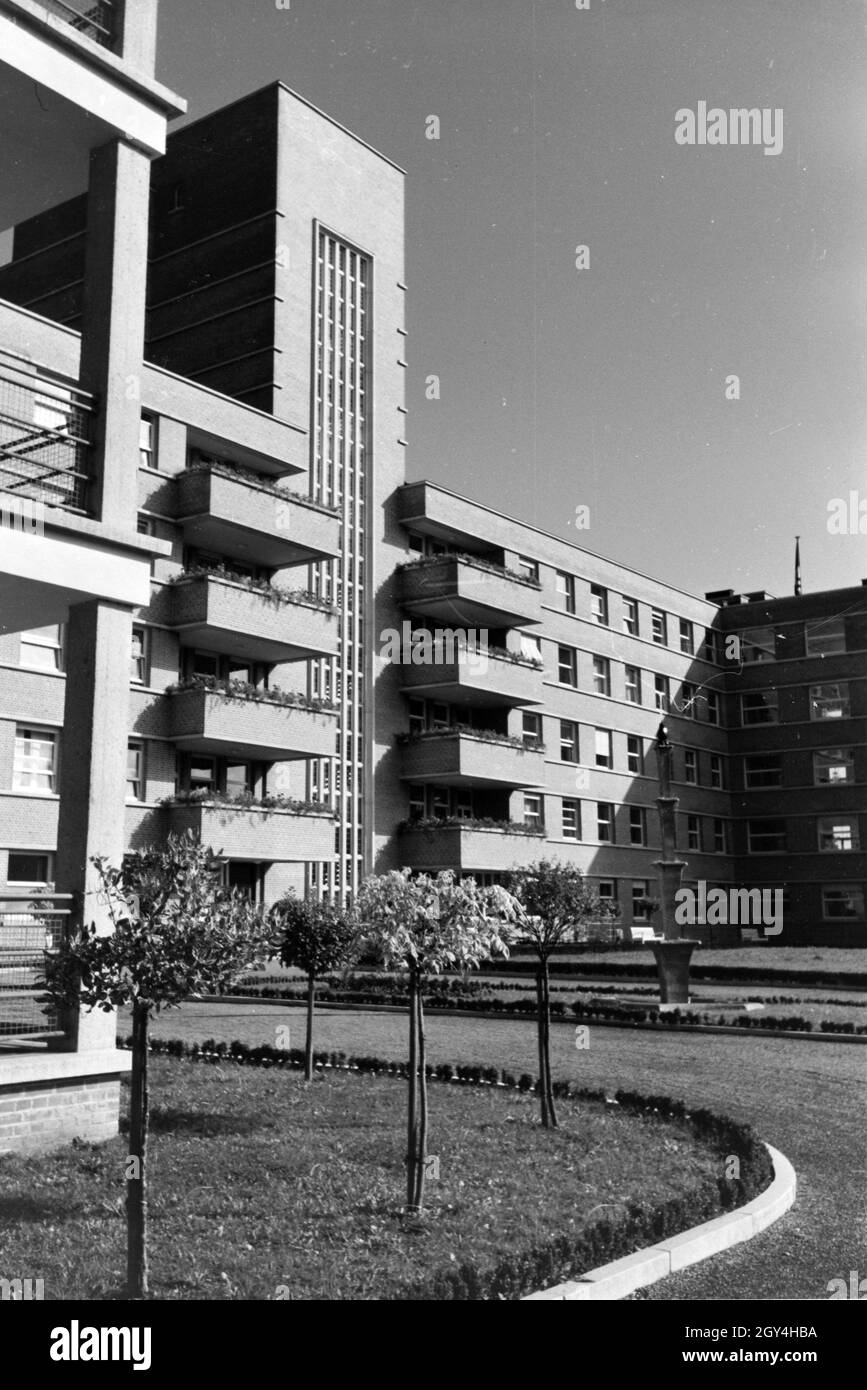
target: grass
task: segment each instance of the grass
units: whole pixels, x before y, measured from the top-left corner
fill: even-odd
[[[298,1074],[155,1058],[152,1063],[151,1294],[160,1299],[395,1300],[411,1285],[470,1257],[484,1265],[562,1234],[572,1234],[601,1215],[618,1222],[628,1201],[647,1207],[690,1192],[716,1194],[724,1157],[696,1140],[685,1124],[630,1114],[599,1104],[562,1102],[560,1131],[541,1131],[536,1098],[518,1093],[431,1086],[431,1153],[439,1157],[440,1180],[429,1185],[428,1207],[421,1220],[403,1218],[405,1084],[389,1079],[336,1073],[305,1084]],[[121,1138],[101,1146],[76,1146],[39,1161],[13,1156],[0,1160],[0,1227],[6,1272],[44,1279],[47,1300],[122,1298],[125,1240],[123,1208],[125,1145]]]

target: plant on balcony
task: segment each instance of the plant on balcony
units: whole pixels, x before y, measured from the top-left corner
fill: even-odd
[[[173,575],[165,581],[169,586],[204,577],[234,584],[262,597],[275,606],[286,604],[299,604],[316,608],[333,615],[339,615],[339,609],[325,599],[309,590],[290,591],[274,586],[267,580],[260,579],[234,571],[226,565],[210,566],[193,564]]]
[[[456,551],[441,555],[421,557],[417,560],[404,562],[396,568],[400,571],[410,571],[430,568],[440,564],[457,561],[538,590],[541,586],[539,582],[496,562],[468,553]]]
[[[545,837],[545,826],[521,822],[505,821],[490,818],[462,817],[450,816],[448,817],[420,817],[401,821],[397,827],[398,833],[407,833],[420,830],[428,835],[444,828],[457,828],[475,830],[495,830],[501,833],[511,835],[529,835]]]
[[[489,646],[482,650],[489,656],[501,660],[507,660],[518,665],[523,665],[541,671],[545,665],[540,658],[530,657],[521,652],[498,646]]]
[[[63,1009],[99,1008],[108,1013],[119,1007],[132,1008],[132,1064],[126,1210],[128,1223],[127,1271],[128,1297],[137,1300],[148,1296],[147,1221],[147,1156],[149,1121],[148,1035],[151,1016],[195,996],[216,992],[229,985],[239,972],[267,956],[269,929],[261,909],[240,892],[221,884],[221,861],[193,835],[170,836],[166,846],[127,855],[119,869],[100,858],[93,859],[114,928],[110,935],[99,935],[93,923],[62,942],[57,953],[45,956],[45,984],[52,999]]]
[[[550,1027],[549,958],[557,946],[575,938],[584,922],[617,913],[588,885],[579,867],[553,860],[541,860],[529,867],[516,869],[510,876],[510,889],[523,908],[526,933],[522,943],[529,945],[537,956],[537,1022],[541,1115],[543,1127],[558,1128],[550,1068]]]
[[[208,805],[225,806],[242,810],[279,810],[301,815],[335,815],[335,809],[332,804],[308,800],[291,799],[280,794],[267,794],[256,797],[251,791],[230,795],[215,789],[198,788],[192,790],[176,792],[162,799],[160,804],[165,806],[180,805]]]
[[[189,464],[184,472],[177,475],[178,482],[190,474],[208,473],[257,487],[274,495],[280,500],[290,501],[332,517],[339,516],[339,509],[329,506],[314,499],[296,493],[286,489],[270,477],[256,472],[241,465],[232,465],[219,461],[199,458]]]
[[[495,956],[507,956],[521,910],[516,900],[501,887],[479,888],[473,880],[458,882],[450,871],[433,877],[405,869],[365,879],[358,896],[356,912],[364,934],[363,948],[376,954],[386,968],[407,971],[409,1000],[409,1047],[407,1151],[407,1213],[420,1213],[424,1200],[428,1117],[426,1056],[422,990],[426,977],[448,970],[468,970]]]
[[[526,740],[519,736],[504,734],[497,731],[477,728],[466,724],[456,723],[447,727],[426,729],[417,733],[400,733],[395,737],[398,744],[407,745],[428,740],[448,738],[457,734],[468,736],[481,741],[515,748],[521,751],[544,752],[544,744],[538,739]]]
[[[266,688],[247,681],[200,675],[196,675],[178,681],[167,687],[165,693],[171,695],[188,691],[203,691],[221,695],[228,699],[239,699],[259,703],[266,703],[318,712],[335,712],[340,707],[332,701],[309,697],[301,692],[290,692],[277,687]]]
[[[283,965],[302,969],[307,977],[307,1012],[305,1054],[305,1079],[312,1082],[314,1074],[313,1030],[316,976],[349,965],[357,950],[358,924],[329,903],[308,898],[300,900],[290,893],[272,906],[269,916],[272,926],[277,932],[276,951]]]

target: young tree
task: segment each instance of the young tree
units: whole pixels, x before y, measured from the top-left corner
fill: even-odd
[[[151,1015],[200,994],[220,991],[240,970],[267,953],[268,929],[261,910],[237,891],[221,886],[219,859],[191,834],[170,837],[166,846],[128,855],[119,869],[98,858],[94,859],[115,930],[109,935],[97,935],[96,927],[85,925],[46,960],[45,982],[49,995],[62,1008],[97,1007],[107,1012],[126,1005],[132,1008],[132,1061],[126,1209],[128,1222],[127,1271],[128,1296],[134,1300],[148,1296],[147,1223],[147,1156],[149,1120],[148,1033]]]
[[[309,899],[300,900],[289,893],[271,908],[271,924],[278,929],[279,937],[275,943],[282,965],[303,969],[307,977],[308,986],[305,1061],[305,1077],[309,1082],[313,1080],[313,1029],[316,976],[348,964],[354,955],[357,936],[357,925],[329,903]]]
[[[407,970],[409,987],[409,1054],[407,1152],[407,1212],[416,1213],[423,1209],[428,1118],[423,993],[425,978],[448,969],[461,970],[473,968],[494,955],[508,955],[508,944],[516,938],[514,924],[521,914],[516,900],[501,887],[481,888],[471,878],[458,883],[453,872],[441,872],[434,878],[405,869],[365,879],[355,907],[367,944],[374,950],[387,968]]]
[[[537,956],[537,1017],[541,1118],[544,1127],[559,1127],[554,1101],[550,1065],[550,1022],[549,959],[556,945],[575,939],[582,923],[617,914],[589,886],[579,868],[553,860],[541,860],[535,864],[513,871],[509,887],[524,909],[526,928],[525,940]]]

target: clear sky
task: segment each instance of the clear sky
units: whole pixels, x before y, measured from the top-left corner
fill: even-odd
[[[867,536],[828,534],[828,503],[857,491],[867,513],[867,274],[867,11],[864,0],[589,0],[588,10],[566,0],[294,0],[162,0],[158,74],[199,116],[278,78],[407,169],[409,479],[426,477],[695,593],[721,588],[791,593],[794,535],[800,532],[804,589],[856,584],[867,575]],[[783,149],[776,157],[757,145],[680,145],[675,141],[676,111],[707,107],[782,109]],[[590,506],[590,530],[573,529],[578,505]],[[738,376],[740,399],[726,400],[726,377]],[[440,377],[440,400],[426,399],[425,381]],[[440,140],[425,138],[430,115],[440,118]],[[589,266],[575,269],[578,245],[589,246]]]

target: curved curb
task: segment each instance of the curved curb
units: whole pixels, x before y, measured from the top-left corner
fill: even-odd
[[[766,1144],[774,1169],[774,1177],[768,1188],[742,1207],[635,1253],[590,1271],[579,1280],[566,1282],[524,1297],[521,1301],[555,1301],[618,1300],[669,1275],[758,1235],[788,1211],[796,1200],[797,1180],[795,1170],[783,1154]]]

